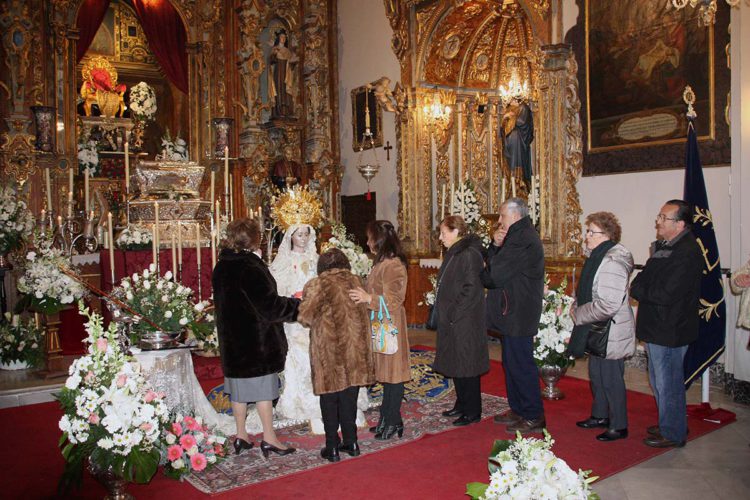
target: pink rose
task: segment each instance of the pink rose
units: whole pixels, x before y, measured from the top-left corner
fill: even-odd
[[[204,455],[200,453],[197,453],[191,457],[191,464],[192,468],[196,471],[200,471],[206,468],[207,461]]]
[[[176,422],[172,424],[172,433],[178,436],[182,435],[183,431],[182,427],[178,422],[177,424]]]
[[[186,416],[185,418],[184,416],[183,422],[190,431],[196,431],[200,430],[201,427],[194,418],[190,416]]]
[[[167,452],[167,456],[168,460],[172,462],[182,457],[182,450],[180,446],[175,444],[168,447]]]
[[[98,338],[96,342],[96,347],[99,352],[105,352],[107,349],[108,344],[106,339],[104,338]]]
[[[87,383],[91,383],[93,382],[95,378],[95,374],[91,371],[90,370],[84,378],[84,381]]]
[[[152,390],[148,390],[145,396],[145,403],[149,403],[153,401],[158,398],[158,394]]]
[[[192,435],[186,434],[181,437],[179,441],[182,446],[184,450],[189,450],[194,446],[197,444],[195,439]]]
[[[149,423],[144,423],[140,425],[140,429],[146,432],[148,432],[152,429],[153,425]]]
[[[97,414],[93,413],[91,413],[88,418],[89,423],[94,424],[94,425],[98,424],[100,419],[99,418]]]
[[[118,377],[116,382],[117,386],[118,387],[122,388],[125,384],[127,381],[127,376],[123,374],[120,374]]]

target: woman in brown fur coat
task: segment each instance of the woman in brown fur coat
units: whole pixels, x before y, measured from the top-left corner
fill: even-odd
[[[299,308],[298,323],[310,328],[310,355],[313,392],[320,397],[321,413],[326,436],[326,446],[321,451],[321,457],[333,462],[340,460],[339,451],[347,452],[351,456],[358,456],[360,452],[357,441],[356,417],[358,388],[375,382],[371,349],[371,332],[368,311],[363,305],[354,304],[348,297],[348,290],[361,285],[361,280],[350,272],[350,263],[341,250],[333,248],[320,256],[317,266],[318,276],[307,283],[303,291],[303,301]],[[338,432],[340,424],[343,442],[339,439]]]

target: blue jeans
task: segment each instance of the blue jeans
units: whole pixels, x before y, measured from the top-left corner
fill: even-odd
[[[649,377],[651,385],[657,404],[659,421],[658,422],[660,433],[663,437],[677,443],[685,442],[687,430],[686,397],[684,382],[683,360],[688,346],[674,347],[668,347],[650,343],[646,343],[649,360]]]

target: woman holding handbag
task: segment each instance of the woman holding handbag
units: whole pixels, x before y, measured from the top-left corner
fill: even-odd
[[[589,352],[589,374],[593,397],[591,416],[575,424],[582,428],[604,428],[608,430],[596,436],[598,440],[606,442],[626,438],[628,434],[626,399],[626,390],[624,380],[624,359],[633,355],[636,349],[634,316],[629,303],[629,280],[633,267],[632,254],[620,243],[621,227],[616,216],[609,212],[595,212],[586,217],[585,245],[588,257],[583,267],[576,293],[576,302],[570,312],[575,325],[569,348],[570,354],[580,358],[585,352]]]
[[[444,417],[459,417],[453,422],[453,426],[464,426],[481,421],[481,399],[480,376],[489,370],[489,356],[487,343],[484,287],[479,276],[484,267],[483,246],[478,236],[467,233],[467,225],[461,216],[448,216],[440,224],[440,240],[447,249],[438,276],[435,306],[438,316],[436,357],[433,366],[434,370],[453,379],[456,393],[456,401],[453,408],[442,413]]]
[[[367,228],[368,246],[371,252],[375,254],[374,265],[367,279],[365,289],[358,287],[349,291],[350,298],[356,303],[363,303],[377,315],[381,308],[381,297],[390,317],[390,324],[397,329],[397,351],[391,354],[374,353],[375,379],[384,385],[383,400],[378,424],[370,429],[378,440],[388,440],[396,434],[401,438],[404,430],[400,409],[404,393],[404,383],[410,380],[409,345],[407,334],[406,314],[404,304],[407,285],[407,261],[395,229],[391,222],[386,220],[377,220],[369,223]]]

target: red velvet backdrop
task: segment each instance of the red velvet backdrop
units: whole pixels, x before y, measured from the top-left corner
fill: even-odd
[[[104,18],[111,0],[84,0],[78,12],[78,16],[76,22],[76,26],[79,31],[79,37],[77,45],[77,57],[76,62],[81,60],[90,46]]]
[[[186,47],[187,36],[184,25],[178,13],[168,0],[133,0],[134,7],[151,49],[167,77],[179,90],[186,94],[189,90],[188,79],[188,61]]]

